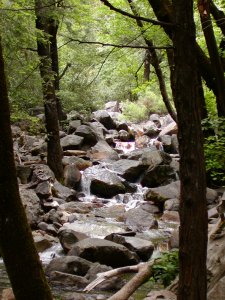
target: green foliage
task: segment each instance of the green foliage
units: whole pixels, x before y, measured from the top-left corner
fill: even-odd
[[[26,131],[30,134],[33,135],[37,135],[44,132],[44,127],[43,123],[39,118],[32,116],[31,116],[27,113],[23,111],[18,111],[13,110],[15,111],[11,113],[11,122],[16,125],[19,125],[22,130]]]
[[[123,119],[134,122],[138,122],[143,121],[147,119],[148,115],[147,107],[138,101],[136,102],[131,102],[128,100],[126,100],[123,104],[123,112],[122,119]]]
[[[170,252],[164,252],[161,257],[157,260],[153,267],[153,276],[149,279],[152,281],[162,284],[166,287],[175,279],[178,274],[179,271],[178,266],[178,250],[174,250]]]
[[[206,170],[211,180],[212,184],[219,186],[225,186],[225,150],[224,152],[225,146],[225,118],[212,117],[206,119],[202,121],[203,130],[211,130],[211,132],[214,132],[214,135],[211,135],[205,139],[204,147],[205,155]]]

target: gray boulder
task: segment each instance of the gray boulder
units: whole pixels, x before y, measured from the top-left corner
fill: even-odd
[[[96,238],[87,238],[75,244],[68,254],[71,255],[76,255],[83,258],[93,262],[98,262],[110,266],[114,268],[130,265],[137,264],[139,260],[138,256],[134,253],[130,251],[125,247],[110,241],[100,239]]]
[[[60,139],[60,143],[63,150],[66,150],[81,149],[81,146],[83,142],[84,138],[80,136],[76,135],[68,135]]]
[[[177,180],[177,176],[176,172],[171,166],[167,165],[159,165],[153,168],[149,167],[145,172],[143,177],[141,181],[142,186],[153,187],[153,188],[156,187],[163,185],[165,185]]]
[[[102,140],[100,140],[96,145],[91,148],[90,154],[90,158],[95,161],[96,160],[118,160],[119,158],[119,157],[116,151],[112,149],[106,141]]]
[[[81,180],[81,174],[79,170],[76,166],[77,165],[72,164],[70,165],[65,166],[64,171],[64,185],[67,187],[75,189],[78,188],[79,184]]]
[[[23,185],[19,187],[21,199],[25,209],[29,224],[32,226],[30,227],[36,227],[37,225],[40,221],[41,216],[43,213],[42,209],[41,208],[40,201],[34,190],[30,189],[26,189]]]
[[[139,161],[125,159],[121,159],[121,160],[112,163],[109,167],[112,170],[124,178],[129,181],[134,182],[137,180],[144,170],[146,170],[147,166],[144,165]]]
[[[54,197],[62,199],[67,202],[74,201],[78,200],[77,195],[75,191],[63,185],[56,180],[55,181],[52,188],[52,193]]]
[[[158,224],[153,215],[146,211],[138,207],[128,210],[125,214],[125,224],[129,226],[129,228],[133,230],[134,231],[141,231],[149,229],[158,228]]]
[[[86,125],[81,125],[76,129],[75,134],[84,138],[83,141],[83,145],[90,147],[95,145],[98,141],[98,136],[96,132],[90,126]]]
[[[116,129],[116,124],[110,115],[106,110],[100,110],[93,112],[93,117],[96,119],[105,126],[106,129]]]
[[[154,246],[152,242],[139,238],[131,236],[125,236],[118,234],[113,234],[115,235],[111,235],[111,239],[110,240],[114,242],[122,245],[129,249],[131,251],[137,253],[141,260],[146,261],[150,258],[153,252],[154,248]],[[105,238],[108,240],[109,240],[109,238]]]
[[[60,231],[59,229],[58,235],[60,242],[61,245],[63,249],[66,253],[71,250],[73,245],[79,241],[88,237],[86,234],[69,229],[61,229]]]

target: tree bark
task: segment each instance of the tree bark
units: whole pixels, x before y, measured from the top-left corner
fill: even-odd
[[[58,30],[59,22],[56,18],[49,18],[49,30],[50,38],[49,36],[50,45],[50,49],[52,64],[52,70],[54,73],[54,82],[56,97],[56,102],[58,117],[59,121],[65,120],[66,119],[66,115],[63,111],[62,103],[60,98],[57,94],[58,91],[59,93],[60,87],[59,67],[58,59],[58,55],[57,38],[57,34]]]
[[[11,132],[8,95],[4,70],[4,63],[1,45],[1,39],[0,42],[0,125],[0,166],[1,164],[0,173],[0,246],[7,272],[11,282],[14,294],[17,300],[51,300],[53,299],[48,285],[36,250],[33,241],[31,230],[28,224],[23,205],[20,198],[14,161],[12,137]]]
[[[175,82],[176,94],[175,103],[177,110],[179,132],[178,133],[180,158],[180,178],[181,182],[180,199],[180,206],[179,210],[180,216],[179,278],[179,289],[178,300],[205,300],[207,291],[207,276],[206,267],[207,245],[207,226],[206,185],[203,146],[203,141],[201,129],[201,117],[199,93],[198,82],[198,73],[193,12],[193,1],[187,0],[173,0],[175,26],[173,39],[175,52]]]
[[[46,123],[47,139],[47,163],[54,173],[57,179],[60,180],[63,178],[62,151],[60,144],[58,115],[56,101],[54,81],[54,73],[52,69],[52,62],[50,46],[49,35],[49,22],[48,11],[45,11],[46,8],[40,8],[45,5],[43,5],[43,0],[35,0],[36,26],[37,29],[42,31],[45,41],[43,41],[43,35],[41,38],[37,38],[38,54],[40,58],[40,72],[42,80],[43,95],[44,101]]]
[[[150,79],[150,73],[151,59],[151,55],[149,50],[148,49],[145,51],[144,66],[144,81],[149,81]]]
[[[140,28],[145,42],[149,48],[149,52],[151,56],[151,63],[155,70],[159,83],[160,90],[162,97],[164,103],[166,107],[168,112],[171,116],[176,123],[177,121],[177,117],[175,112],[170,102],[167,91],[162,71],[160,65],[157,53],[155,49],[152,47],[154,46],[152,41],[146,38],[143,31],[143,25],[141,20],[136,19],[137,24]],[[133,13],[138,18],[138,14],[136,10],[134,5],[133,0],[128,0],[128,2]]]
[[[201,48],[197,43],[195,40],[196,55],[197,53],[199,71],[202,77],[205,81],[208,88],[212,90],[216,97],[218,93],[216,84],[215,83],[215,75],[210,62],[209,60]],[[173,20],[173,8],[170,1],[168,0],[148,0],[148,1],[154,12],[158,20],[164,22],[170,22],[170,24]],[[166,34],[172,39],[173,32],[174,28],[172,27],[166,26],[162,26]]]
[[[198,8],[200,16],[202,27],[204,34],[209,54],[212,66],[213,67],[216,81],[217,89],[217,106],[218,116],[223,117],[221,116],[225,117],[225,80],[223,67],[220,58],[213,29],[209,8],[209,0],[198,0]]]

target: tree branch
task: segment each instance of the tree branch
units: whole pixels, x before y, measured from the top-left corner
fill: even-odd
[[[137,20],[139,20],[154,24],[154,25],[167,26],[175,26],[171,23],[163,22],[147,18],[139,16],[134,16],[134,15],[122,10],[115,7],[110,3],[106,0],[100,0],[101,2],[112,10],[121,14],[130,18]]]
[[[58,80],[60,81],[65,74],[69,67],[71,67],[71,63],[67,63],[61,74],[59,75]]]
[[[63,46],[66,44],[68,44],[70,42],[78,42],[80,44],[88,44],[99,45],[104,47],[106,46],[118,48],[123,48],[140,49],[150,49],[148,48],[157,49],[171,49],[174,47],[172,46],[151,46],[153,47],[145,46],[127,45],[120,45],[116,44],[108,43],[89,41],[83,41],[79,39],[76,39],[62,35],[60,36],[62,36],[69,39],[68,43],[65,43]]]

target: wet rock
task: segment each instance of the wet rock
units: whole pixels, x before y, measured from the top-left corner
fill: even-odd
[[[43,212],[41,208],[40,201],[35,192],[33,191],[35,190],[27,189],[23,186],[21,186],[19,187],[21,199],[25,209],[29,224],[32,226],[30,227],[36,227],[39,222],[40,222],[41,216]]]
[[[148,189],[144,194],[144,199],[148,201],[152,201],[155,203],[162,203],[169,199],[175,199],[175,198],[179,199],[180,193],[180,181],[176,181],[167,185]],[[206,198],[208,204],[215,202],[218,197],[218,193],[214,190],[207,188]]]
[[[122,159],[114,163],[109,166],[109,168],[124,178],[129,181],[134,182],[138,179],[141,174],[147,167],[138,161],[125,159]]]
[[[70,165],[66,165],[64,169],[64,185],[67,187],[75,189],[78,188],[79,185],[81,180],[81,174],[79,170],[76,166],[77,165],[72,164]]]
[[[172,137],[169,135],[163,135],[158,138],[158,139],[162,144],[163,148],[166,153],[173,153],[172,141]]]
[[[127,123],[124,121],[122,121],[117,124],[117,129],[118,131],[122,130],[126,130],[124,131],[129,132],[129,128]]]
[[[150,169],[152,169],[161,164],[164,165],[168,165],[171,163],[172,159],[169,155],[161,151],[157,150],[148,150],[146,149],[142,154],[140,158],[143,164],[147,165]]]
[[[138,256],[134,253],[130,251],[125,247],[121,245],[114,243],[110,241],[94,238],[87,238],[75,244],[71,250],[69,251],[69,255],[76,255],[83,258],[93,262],[99,262],[100,264],[104,264],[110,266],[114,268],[130,265],[137,264],[139,260]]]
[[[60,242],[61,245],[63,249],[66,253],[71,250],[73,245],[79,241],[88,237],[86,234],[69,229],[61,229],[60,231],[59,229],[58,235]]]
[[[110,115],[106,110],[98,110],[93,113],[93,117],[99,121],[101,123],[108,129],[116,129],[116,124]]]
[[[106,169],[104,169],[100,166],[94,166],[90,168],[89,168],[84,171],[83,176],[86,180],[90,182],[90,189],[93,194],[99,196],[99,197],[110,198],[118,194],[126,192],[126,188],[121,179],[114,173]]]
[[[138,207],[128,210],[125,214],[125,224],[129,226],[133,231],[142,231],[147,229],[158,228],[158,224],[153,215],[152,215],[148,212]]]
[[[53,196],[58,198],[62,199],[67,202],[73,201],[77,201],[78,200],[77,195],[75,191],[65,186],[64,186],[56,180],[55,181],[52,188],[52,192]]]
[[[124,236],[119,234],[116,234],[112,235],[110,240],[114,242],[122,245],[129,249],[131,251],[137,253],[141,260],[146,261],[150,258],[152,254],[154,249],[154,244],[153,246],[152,242],[139,238],[130,236]],[[108,238],[104,238],[108,240],[109,240],[109,236]]]
[[[171,166],[167,165],[160,165],[153,167],[149,167],[145,172],[143,177],[141,181],[142,186],[153,187],[153,188],[156,187],[168,184],[172,182],[177,180],[177,176],[176,172]]]
[[[56,271],[64,273],[72,274],[80,276],[85,276],[88,271],[92,265],[92,263],[84,259],[77,256],[71,256],[67,255],[62,257],[55,258],[50,262],[46,268],[46,273],[49,277],[53,271]]]
[[[33,236],[34,240],[35,246],[38,252],[44,252],[44,251],[52,246],[52,241],[45,236],[41,235],[35,235]]]
[[[125,142],[129,141],[130,137],[129,133],[125,130],[120,130],[119,133],[119,139],[124,142]]]
[[[140,208],[145,211],[146,211],[151,214],[157,214],[161,212],[158,206],[154,205],[154,203],[146,202],[147,203],[142,203],[140,204]]]
[[[88,148],[95,145],[98,141],[98,135],[90,126],[86,125],[80,125],[76,130],[75,134],[84,138],[83,142],[83,146],[88,146]]]
[[[83,142],[84,138],[80,136],[74,135],[68,135],[60,139],[60,143],[63,150],[66,150],[81,149],[81,146]]]
[[[90,158],[93,160],[108,160],[106,159],[114,160],[118,160],[119,158],[119,157],[116,151],[112,149],[106,141],[102,140],[95,145],[95,146],[91,148],[90,154]]]
[[[124,205],[112,205],[114,206],[98,208],[94,210],[95,216],[99,216],[105,218],[114,218],[118,220],[124,217],[125,209]]]

